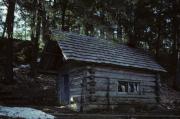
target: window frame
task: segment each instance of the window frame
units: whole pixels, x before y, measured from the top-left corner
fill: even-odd
[[[118,80],[117,83],[117,93],[120,94],[134,95],[141,95],[141,87],[142,81],[136,80],[131,81],[127,80]],[[120,82],[124,82],[127,83],[128,87],[127,85],[127,92],[120,92],[119,90],[119,86]],[[137,89],[135,89],[139,91],[133,92],[129,91],[131,90],[130,87],[130,83],[134,83],[132,84],[137,83]],[[133,84],[133,86],[134,86],[134,85]]]
[[[127,81],[118,81],[117,88],[118,93],[125,94],[129,93],[128,92],[128,83]],[[119,86],[120,82],[124,83],[127,83],[127,86],[127,87],[126,87],[125,86],[125,91],[123,92],[124,91],[119,91],[120,84]],[[126,92],[126,88],[127,88],[127,90]],[[125,85],[126,85],[126,84],[125,84]]]

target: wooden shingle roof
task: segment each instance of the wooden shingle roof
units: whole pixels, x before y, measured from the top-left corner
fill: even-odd
[[[165,72],[164,68],[159,65],[149,54],[141,50],[133,48],[131,48],[128,46],[120,44],[115,43],[111,41],[106,40],[88,36],[75,34],[76,33],[69,33],[65,32],[53,31],[53,37],[56,39],[66,61],[67,60],[72,60],[90,62],[94,63],[109,64],[126,67],[136,68],[145,69],[156,71],[161,71]]]

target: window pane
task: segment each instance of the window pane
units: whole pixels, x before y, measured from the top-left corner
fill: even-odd
[[[134,90],[134,83],[129,83],[130,89],[129,93],[130,92],[134,92],[135,88]]]
[[[127,82],[119,81],[118,86],[118,92],[128,92],[128,83]]]
[[[133,82],[119,81],[118,84],[118,92],[126,92],[132,94],[139,94],[140,90],[139,88],[140,84],[139,82]]]

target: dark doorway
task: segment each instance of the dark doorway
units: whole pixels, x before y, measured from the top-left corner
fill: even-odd
[[[60,82],[60,88],[59,86],[60,90],[60,100],[61,104],[62,104],[66,105],[69,104],[69,76],[67,75],[62,75],[62,79],[61,77],[59,84]]]

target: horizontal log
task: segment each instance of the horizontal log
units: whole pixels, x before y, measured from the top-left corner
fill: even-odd
[[[118,83],[110,83],[98,81],[97,83],[96,81],[96,84],[92,86],[88,84],[87,85],[86,87],[88,88],[93,87],[95,87],[95,90],[98,91],[106,91],[107,89],[107,85],[110,84],[109,89],[111,91],[117,91],[118,89]],[[147,92],[154,92],[155,90],[155,85],[154,87],[155,83],[147,83],[149,84],[145,83],[144,84],[140,86],[141,90]],[[70,88],[78,88],[79,87],[80,89],[81,85],[81,81],[76,81],[78,82],[71,82],[70,84]]]
[[[86,69],[86,67],[75,67],[69,70],[69,74],[75,74],[82,73],[83,74]]]
[[[144,93],[154,93],[155,95],[156,91],[154,90],[144,90],[143,94]]]
[[[70,88],[70,92],[81,92],[82,88]]]
[[[152,90],[156,88],[153,86],[143,86],[142,84],[141,88],[143,88],[147,90]]]
[[[70,91],[70,96],[72,96],[81,95],[81,91]]]
[[[117,98],[111,97],[109,98],[110,104],[118,104],[116,105],[120,104],[118,105],[125,103],[126,104],[127,103],[131,104],[138,103],[156,103],[156,99],[154,98],[148,98],[144,99],[140,98],[119,98],[121,97]],[[107,103],[108,101],[106,97],[96,97],[96,101],[92,102],[89,102],[89,104],[99,104],[97,105],[102,104],[109,104]]]
[[[72,87],[70,86],[75,86],[83,84],[82,83],[82,81],[80,80],[76,80],[78,81],[73,81],[69,82],[70,88]]]
[[[76,74],[74,75],[69,75],[69,79],[72,80],[80,80],[78,79],[83,78],[86,77],[82,74]]]
[[[112,91],[117,91],[118,90],[117,86],[113,85],[110,85],[108,90],[107,85],[102,84],[98,84],[95,86],[95,90],[98,91],[109,91],[107,90]]]
[[[79,76],[70,77],[70,80],[80,80],[84,78],[84,76],[82,75],[77,75]]]
[[[110,86],[113,85],[111,86],[118,87],[118,81],[135,82],[139,82],[139,81],[135,80],[131,80],[117,79],[110,79],[108,83],[107,79],[95,77],[96,85],[105,85],[110,84]],[[154,87],[156,86],[156,83],[155,82],[147,81],[140,81],[140,86],[141,88],[141,86],[144,87],[148,87],[146,86],[151,87],[149,86]]]
[[[151,92],[155,93],[155,90],[156,92],[154,85],[153,87],[149,86],[141,86],[143,92],[144,90],[145,94],[147,92]]]
[[[155,87],[156,85],[156,83],[154,82],[144,82],[140,85],[145,86],[151,86]]]
[[[133,98],[114,98],[110,97],[109,99],[110,103],[110,105],[119,105],[119,106],[123,104],[131,104],[129,105],[133,104],[131,105],[138,103],[136,104],[142,103],[142,104],[144,103],[149,104],[153,103],[157,103],[156,99],[154,98],[145,99]],[[106,97],[95,97],[95,100],[91,101],[89,99],[83,98],[85,99],[84,102],[85,100],[84,104],[88,105],[89,104],[102,105],[100,104],[107,105],[108,103],[108,101]],[[73,96],[72,96],[74,100],[74,103],[80,103],[81,97],[81,95],[75,95]]]
[[[95,88],[96,91],[108,91],[107,86],[108,85],[96,85]],[[155,93],[155,89],[153,88],[148,88],[150,89],[144,88],[145,89],[141,88],[141,92],[146,93]],[[110,85],[109,87],[109,91],[118,91],[118,87],[116,86]]]
[[[70,68],[68,72],[71,77],[73,77],[79,75],[84,75],[86,70],[85,67],[73,67],[71,70]],[[71,65],[70,67],[72,67]]]
[[[76,81],[72,81],[70,82],[70,86],[72,86],[81,85],[82,81],[80,80]]]
[[[83,87],[81,85],[81,83],[75,85],[73,84],[70,85],[70,89],[79,88]]]
[[[95,82],[98,84],[107,84],[108,82],[110,85],[113,84],[117,84],[118,80],[116,79],[109,79],[109,82],[108,81],[107,78],[105,78],[95,77]],[[125,80],[128,81],[130,80]]]
[[[108,73],[106,72],[114,73],[118,73],[130,75],[138,76],[147,77],[151,77],[155,78],[156,76],[155,74],[151,74],[147,73],[149,74],[145,73],[141,73],[130,71],[124,71],[120,69],[118,70],[119,69],[107,68],[101,67],[103,68],[99,67],[93,67],[93,69],[97,72],[98,71]]]
[[[118,73],[114,73],[108,72],[99,71],[95,72],[94,76],[98,78],[103,78],[107,79],[105,78],[116,79],[121,79],[128,80],[143,81],[153,81],[157,80],[153,77],[147,77],[141,76],[133,75],[126,73],[128,74]]]
[[[157,96],[155,94],[151,93],[147,93],[142,95],[130,93],[125,93],[114,91],[109,91],[109,95],[110,97],[114,97],[129,98],[154,98]],[[104,97],[102,96],[106,97],[107,93],[106,91],[96,91],[95,94],[97,96],[101,96]]]
[[[95,80],[96,84],[94,85],[108,85],[109,83],[109,85],[117,87],[118,83],[118,81],[122,81],[133,82],[138,82],[140,81],[133,80],[129,81],[131,80],[127,80],[121,79],[123,80],[117,79],[110,79],[108,83],[107,79],[95,77]],[[140,85],[144,87],[147,86],[154,86],[155,88],[156,84],[155,82],[143,81],[142,81],[141,80]],[[78,81],[77,79],[77,82],[73,80],[71,82],[72,86],[74,83],[74,85],[82,83],[81,80],[81,79],[80,77]]]

